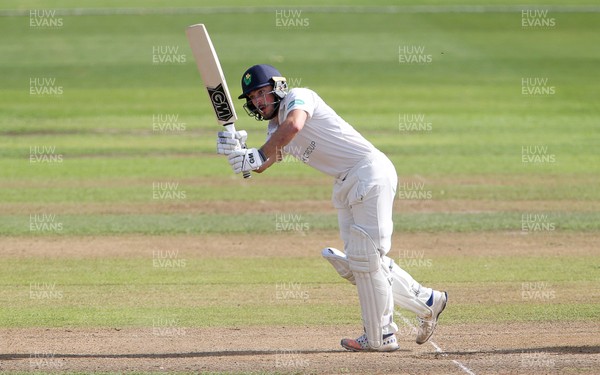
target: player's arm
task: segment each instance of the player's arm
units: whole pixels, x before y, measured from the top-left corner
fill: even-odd
[[[260,173],[267,169],[281,158],[281,153],[284,147],[289,144],[296,135],[303,127],[309,115],[303,109],[295,109],[289,112],[286,118],[278,127],[276,131],[272,134],[268,140],[260,149],[266,160],[259,168],[254,171]]]
[[[228,159],[235,173],[251,170],[260,173],[267,169],[276,162],[281,155],[281,151],[295,136],[303,127],[308,117],[308,113],[300,109],[290,111],[286,119],[282,122],[264,145],[259,149],[254,148],[232,151],[228,154]]]

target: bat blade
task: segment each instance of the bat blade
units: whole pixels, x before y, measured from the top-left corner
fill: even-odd
[[[238,119],[235,110],[221,66],[220,62],[209,35],[204,24],[198,24],[187,27],[186,34],[196,62],[197,67],[208,93],[218,123],[226,128],[228,132],[235,133],[235,129],[234,122]],[[252,177],[249,171],[243,173],[244,178]],[[243,149],[247,146],[242,145]]]
[[[216,116],[217,122],[222,125],[228,125],[233,123],[238,119],[218,57],[206,28],[203,24],[196,24],[187,28],[186,32],[198,69],[208,93],[212,105]]]

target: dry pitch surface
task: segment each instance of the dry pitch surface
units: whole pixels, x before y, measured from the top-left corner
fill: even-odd
[[[598,322],[516,322],[485,324],[444,324],[443,316],[432,342],[419,346],[400,316],[397,320],[402,327],[398,336],[402,350],[392,353],[352,353],[344,351],[339,345],[341,337],[357,334],[357,326],[269,326],[267,321],[262,327],[184,328],[180,335],[157,336],[148,328],[32,328],[0,330],[0,369],[4,371],[104,371],[124,372],[131,371],[200,372],[204,371],[333,374],[374,373],[389,374],[526,374],[600,373],[600,326]],[[283,254],[280,249],[281,236],[165,236],[157,237],[141,236],[78,238],[6,238],[1,241],[4,257],[95,257],[146,256],[148,247],[163,242],[176,246],[189,255],[201,256],[252,256],[246,248],[261,248],[258,255],[293,256],[309,256],[326,240],[335,245],[338,240],[335,232],[291,242]],[[534,256],[550,256],[570,250],[575,255],[594,255],[597,236],[590,234],[555,233],[549,236],[531,236],[507,233],[481,233],[477,234],[408,234],[396,235],[395,242],[407,247],[427,249],[432,256],[456,255],[508,255],[512,252],[525,251]],[[475,298],[485,303],[489,292],[451,291],[448,309],[452,309],[452,299]],[[222,248],[230,248],[226,255]]]

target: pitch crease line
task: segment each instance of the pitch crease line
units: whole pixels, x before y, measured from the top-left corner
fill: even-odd
[[[473,371],[459,361],[455,360],[450,361],[458,367],[464,372],[470,375],[477,375]],[[400,317],[406,325],[412,328],[417,328],[410,320],[405,317],[398,311],[394,311],[395,315]],[[435,351],[439,353],[443,356],[448,356],[441,347],[433,341],[429,339],[429,343],[434,347]]]

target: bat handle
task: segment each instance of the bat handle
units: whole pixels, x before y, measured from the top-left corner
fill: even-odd
[[[249,171],[244,171],[243,174],[243,178],[246,179],[251,178],[251,172]],[[246,146],[247,145],[243,144],[243,148],[246,148]]]
[[[230,123],[225,125],[224,126],[228,132],[235,133],[236,131],[234,123]],[[252,178],[251,177],[251,172],[249,171],[244,171],[243,174],[244,179]],[[245,143],[244,142],[241,146],[245,149],[247,148]]]

